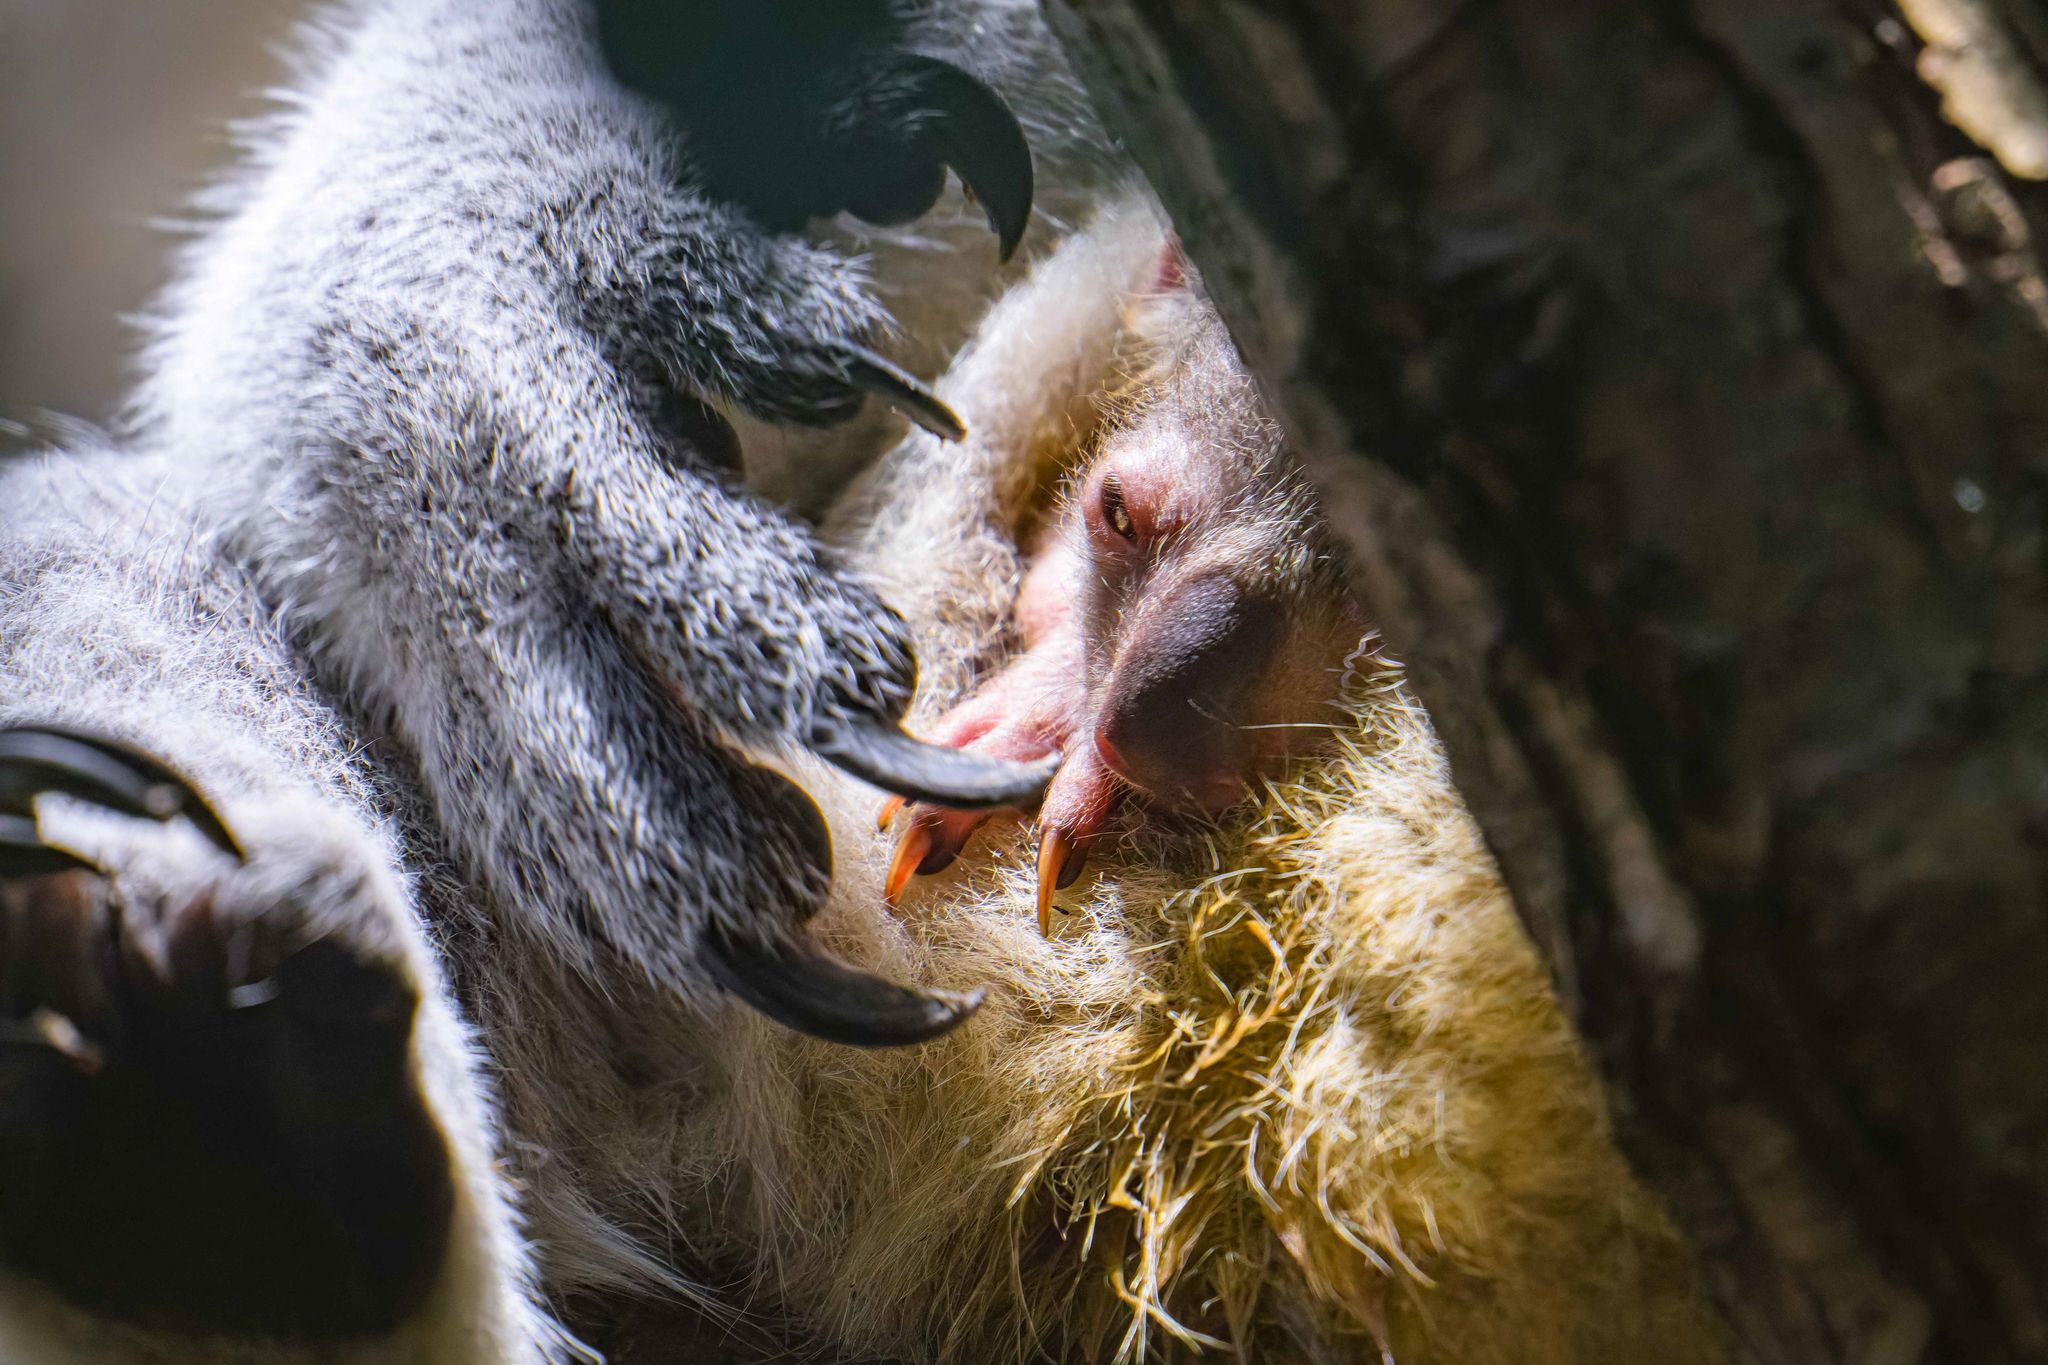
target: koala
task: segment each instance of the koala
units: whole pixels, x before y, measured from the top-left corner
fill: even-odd
[[[1243,800],[1255,778],[1276,776],[1330,727],[1345,667],[1369,629],[1347,592],[1338,549],[1310,485],[1289,459],[1218,318],[1185,283],[1185,265],[1170,247],[1133,329],[1146,361],[1102,443],[1075,473],[1018,591],[1014,615],[1020,651],[1001,672],[937,723],[937,742],[1025,762],[1054,757],[1061,763],[1039,807],[1037,915],[1044,932],[1056,893],[1081,876],[1090,846],[1110,835],[1117,808],[1140,800],[1155,818],[1217,818]],[[990,813],[923,806],[907,819],[884,891],[893,901],[914,874],[943,872]],[[892,796],[880,820],[886,828],[906,801]]]
[[[349,0],[311,25],[283,108],[254,128],[151,318],[138,389],[116,435],[26,457],[0,476],[9,519],[0,548],[0,880],[5,880],[6,1090],[0,1093],[0,1349],[20,1360],[561,1360],[577,1349],[544,1304],[581,1285],[687,1279],[633,1238],[632,1218],[538,1158],[502,1172],[524,1141],[498,1100],[487,1023],[506,984],[556,975],[579,1027],[601,1033],[638,999],[686,1035],[743,1004],[836,1044],[909,1045],[959,1026],[980,995],[900,985],[831,957],[804,928],[830,892],[833,848],[814,800],[783,771],[810,756],[889,792],[974,806],[1028,801],[1051,772],[915,742],[899,727],[915,675],[904,623],[802,525],[742,488],[736,467],[774,426],[827,467],[876,447],[869,397],[953,441],[961,421],[907,370],[956,346],[1014,254],[1028,260],[1033,210],[1057,225],[1121,173],[1028,4],[859,4],[826,22],[802,7],[672,6],[616,0]],[[523,1181],[542,1265],[513,1210]],[[769,129],[771,162],[735,140]],[[797,231],[838,210],[871,220]]]
[[[1043,585],[1117,556],[1109,472],[1136,537],[1141,473],[1179,449],[1222,531],[1285,516],[1314,545],[1315,504],[1205,305],[1159,271],[1164,243],[1024,0],[818,5],[556,0],[354,0],[317,26],[284,110],[258,130],[156,314],[135,406],[118,434],[20,462],[0,492],[0,1357],[43,1365],[521,1365],[601,1359],[1169,1360],[1219,1350],[1262,1361],[1710,1361],[1680,1248],[1607,1140],[1599,1096],[1428,731],[1325,562],[1150,545],[1121,579],[1045,613]],[[1165,754],[1141,734],[1182,702],[1313,731],[1314,743]],[[1118,781],[1085,788],[1106,806],[1050,863],[1020,809],[1060,826],[1054,770],[1077,782],[1106,726]],[[1222,574],[1244,598],[1299,591],[1315,625],[1275,651],[1193,585]],[[949,732],[948,712],[1005,698],[997,719],[1056,723],[1039,753]],[[962,821],[973,846],[888,893],[905,834]],[[832,512],[819,535],[740,487],[815,477]],[[1058,688],[1001,683],[1052,643],[1094,660]],[[1149,613],[1177,602],[1207,633],[1158,628]],[[896,843],[873,828],[888,796],[908,805]]]

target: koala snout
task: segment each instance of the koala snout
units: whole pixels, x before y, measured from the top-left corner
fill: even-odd
[[[1214,812],[1233,804],[1244,791],[1257,751],[1246,728],[1256,688],[1280,641],[1283,620],[1277,604],[1250,593],[1226,573],[1202,575],[1161,592],[1129,626],[1117,652],[1094,730],[1094,742],[1101,759],[1121,777],[1165,804]]]

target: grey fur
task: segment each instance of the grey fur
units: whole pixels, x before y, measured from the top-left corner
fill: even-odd
[[[722,1008],[699,957],[706,927],[766,942],[788,936],[823,898],[816,814],[756,760],[786,759],[821,715],[895,715],[912,684],[908,650],[896,621],[798,525],[732,486],[663,415],[679,391],[770,421],[832,423],[858,406],[845,351],[901,325],[909,364],[951,346],[1002,281],[975,212],[954,200],[931,220],[891,234],[858,231],[878,277],[845,247],[769,236],[688,188],[675,131],[600,69],[581,0],[356,0],[320,21],[281,112],[248,132],[246,165],[206,200],[211,215],[154,318],[137,398],[117,440],[31,458],[0,481],[0,724],[63,721],[123,737],[174,764],[214,800],[252,855],[237,872],[193,838],[46,801],[45,827],[113,871],[116,896],[136,906],[172,906],[218,884],[251,915],[269,894],[369,957],[395,963],[423,997],[415,1062],[460,1174],[455,1251],[430,1306],[397,1337],[317,1358],[462,1364],[564,1358],[496,1161],[512,1154],[538,1216],[551,1290],[624,1283],[689,1293],[688,1274],[631,1234],[635,1201],[662,1197],[589,1179],[567,1155],[523,1142],[522,1114],[550,1103],[546,1074],[511,1077],[511,1137],[491,1118],[486,1068],[457,1018],[512,1028],[522,1010],[548,1011],[564,1067],[599,1065],[648,1012],[673,1033]],[[970,62],[1017,106],[1039,154],[1043,209],[1068,218],[1095,193],[1104,157],[1029,3],[995,0],[914,12],[910,45]],[[299,1360],[290,1349],[161,1340],[89,1321],[25,1281],[0,1277],[0,1355],[31,1362]],[[872,422],[796,443],[836,469],[876,445]]]

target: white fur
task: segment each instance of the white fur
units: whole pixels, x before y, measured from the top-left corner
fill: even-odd
[[[646,1024],[679,1047],[723,1006],[695,966],[694,926],[721,915],[753,932],[787,933],[805,871],[756,812],[722,803],[724,763],[633,670],[644,656],[684,690],[712,735],[767,751],[801,732],[822,678],[859,690],[879,648],[868,598],[822,569],[802,532],[675,461],[616,358],[625,353],[732,409],[783,410],[803,350],[894,315],[914,364],[951,350],[1001,281],[988,232],[955,196],[929,221],[891,233],[843,232],[839,252],[763,235],[678,181],[672,131],[601,71],[582,0],[345,0],[310,25],[277,113],[244,131],[245,161],[202,205],[208,216],[153,318],[138,390],[117,441],[37,456],[0,475],[0,723],[73,722],[124,738],[172,763],[209,794],[253,849],[246,894],[334,865],[333,899],[312,909],[346,938],[396,956],[426,1001],[414,1042],[415,1065],[459,1170],[455,1235],[439,1291],[394,1340],[314,1353],[153,1340],[83,1320],[31,1284],[6,1284],[0,1358],[46,1361],[406,1360],[456,1365],[566,1359],[571,1350],[533,1290],[538,1272],[513,1204],[531,1209],[552,1291],[622,1284],[698,1293],[642,1212],[666,1192],[597,1180],[532,1133],[549,1104],[549,1069],[491,1078],[463,1019],[492,1023],[562,998],[566,1066],[605,1065],[613,1032]],[[1022,109],[1047,175],[1039,204],[1056,219],[1088,200],[1100,145],[1028,4],[1003,1],[913,16],[912,35],[928,51],[981,41],[975,65]],[[117,823],[47,801],[47,833],[100,857],[132,898],[188,894],[224,874],[189,834]],[[793,444],[800,459],[840,465],[892,427],[874,422]],[[506,1093],[513,1133],[497,1126],[493,1089]]]
[[[1222,1016],[1195,1009],[1186,936],[1232,887],[1127,857],[1085,891],[1065,932],[1046,941],[1016,905],[1028,875],[1012,833],[893,920],[881,910],[872,792],[791,750],[821,678],[857,689],[877,647],[862,590],[824,573],[800,531],[673,461],[614,356],[618,348],[733,406],[787,404],[777,374],[669,331],[740,318],[758,297],[821,333],[896,309],[923,356],[950,353],[1001,282],[957,203],[932,223],[867,235],[875,292],[829,248],[767,239],[673,183],[668,132],[600,77],[576,0],[355,0],[322,24],[283,111],[261,129],[163,305],[123,445],[47,456],[0,481],[0,720],[86,723],[144,745],[195,778],[252,845],[245,900],[325,868],[315,918],[401,965],[425,998],[414,1062],[458,1172],[456,1232],[439,1287],[391,1339],[323,1350],[154,1338],[90,1321],[30,1284],[0,1278],[0,1358],[49,1365],[513,1365],[576,1358],[545,1306],[585,1289],[768,1316],[822,1349],[890,1349],[918,1359],[1022,1358],[1043,1344],[1135,1359],[1195,1338],[1187,1295],[1213,1295],[1251,1358],[1356,1359],[1363,1338],[1403,1339],[1405,1294],[1480,1341],[1465,1365],[1504,1360],[1498,1304],[1548,1326],[1548,1363],[1599,1320],[1645,1305],[1607,1255],[1670,1250],[1600,1129],[1597,1100],[1417,715],[1398,706],[1360,720],[1391,735],[1223,844],[1328,975],[1239,1080],[1304,1086],[1271,1103],[1277,1163],[1186,1164],[1144,1147],[1144,1121],[1187,1114],[1199,1086],[1130,1091],[1131,1059]],[[1026,509],[1098,426],[1124,363],[1124,311],[1162,240],[1148,209],[1120,206],[999,305],[940,387],[975,428],[963,449],[911,437],[845,502],[835,533],[913,622],[927,666],[925,709],[957,694],[1000,648]],[[779,760],[832,812],[840,876],[814,931],[850,959],[898,979],[999,987],[980,1018],[930,1049],[862,1055],[801,1041],[709,991],[694,950],[710,917],[747,927],[790,912],[774,831],[720,798],[729,776],[707,734]],[[920,41],[962,47],[1028,116],[1050,219],[1071,227],[1102,194],[1094,147],[1029,4],[1006,0],[926,13]],[[178,830],[132,829],[51,802],[50,831],[101,854],[135,896],[186,890],[219,867]],[[873,426],[783,446],[799,462],[872,448]],[[1437,1180],[1460,1161],[1531,1174],[1532,1188]],[[1533,1310],[1560,1255],[1587,1262],[1551,1318]],[[1069,1215],[1141,1224],[1128,1261]],[[1415,1085],[1373,1089],[1344,1044],[1388,1044],[1374,1065]],[[1442,1030],[1445,1047],[1403,1049],[1376,1019]],[[692,704],[681,711],[645,684],[648,662]],[[1273,1180],[1271,1220],[1239,1169]],[[1209,1236],[1172,1212],[1214,1208]],[[1323,899],[1287,899],[1289,867]],[[1433,1093],[1459,1121],[1428,1129]],[[1159,1177],[1125,1192],[1118,1170]]]

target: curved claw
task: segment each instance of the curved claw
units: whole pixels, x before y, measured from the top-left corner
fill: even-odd
[[[902,369],[875,353],[859,347],[843,347],[846,377],[853,385],[880,398],[892,408],[931,434],[943,440],[957,442],[965,438],[967,426],[950,407],[926,386]]]
[[[928,992],[897,985],[855,969],[829,955],[796,942],[773,946],[733,939],[715,929],[706,936],[707,962],[722,986],[767,1017],[793,1029],[828,1042],[865,1047],[905,1046],[934,1039],[959,1026],[981,1006],[986,990],[963,993]]]
[[[1085,848],[1074,832],[1056,826],[1043,829],[1037,863],[1036,900],[1037,921],[1042,935],[1050,936],[1054,894],[1077,880],[1087,862]]]
[[[934,836],[930,830],[914,826],[899,843],[885,878],[883,895],[884,903],[893,908],[897,905],[902,893],[930,851]]]
[[[956,173],[972,198],[980,203],[999,242],[999,258],[1007,263],[1017,248],[1029,222],[1035,190],[1035,174],[1028,144],[1022,129],[1006,103],[991,87],[961,68],[931,57],[911,56],[902,59],[901,77],[918,103],[919,129]]]
[[[0,729],[0,810],[23,816],[32,815],[35,797],[48,791],[68,795],[132,817],[164,821],[182,815],[222,851],[244,862],[247,855],[219,815],[189,781],[167,765],[134,747],[88,732],[58,725]]]
[[[879,809],[877,820],[877,833],[886,833],[896,817],[909,803],[907,798],[893,794],[886,798]]]
[[[819,719],[810,737],[810,748],[821,757],[871,785],[930,804],[964,810],[1030,807],[1040,799],[1061,762],[1057,756],[1035,765],[998,760],[917,740],[895,727],[877,720]]]

